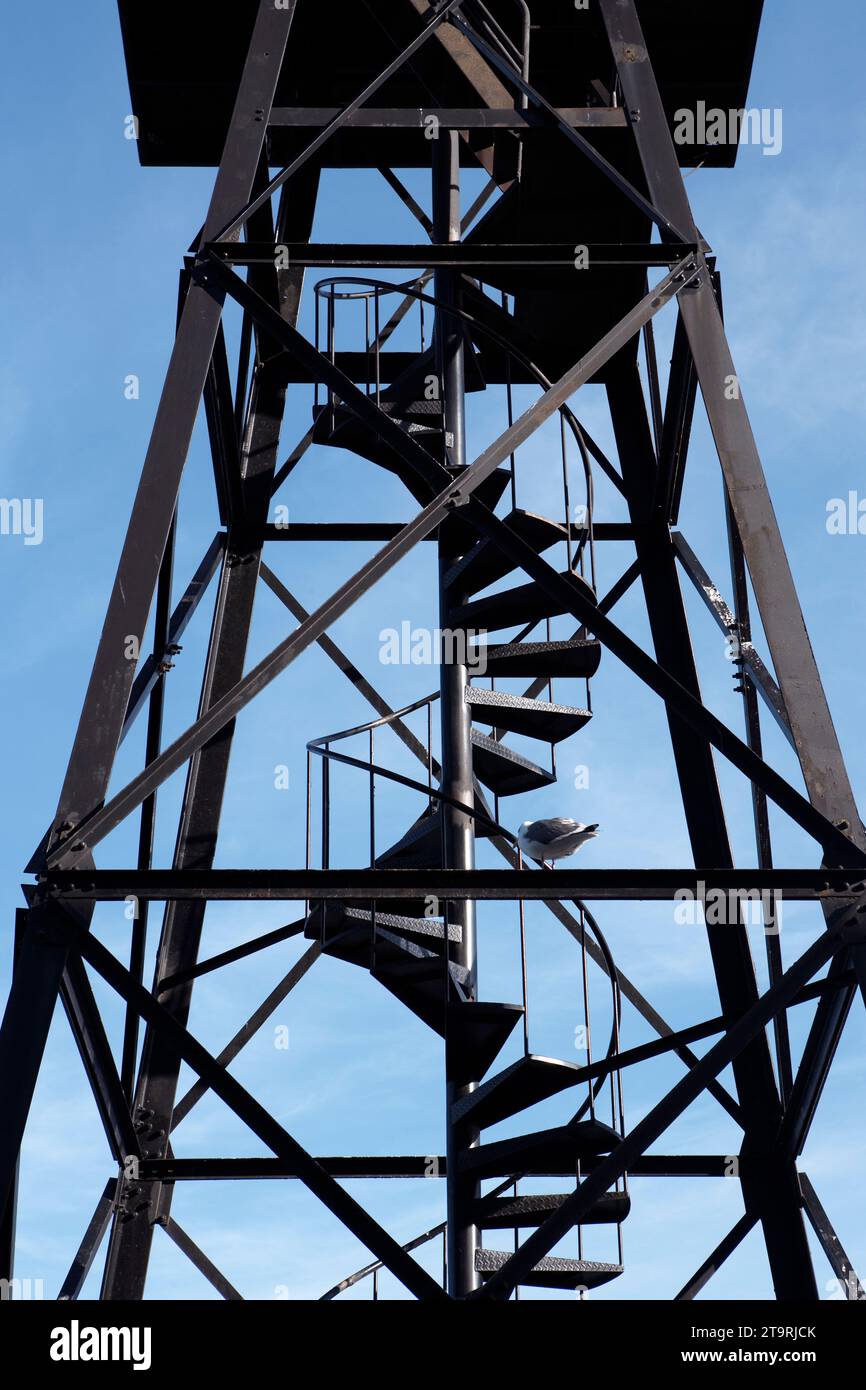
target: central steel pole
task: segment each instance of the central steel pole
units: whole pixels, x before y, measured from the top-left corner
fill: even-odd
[[[467,1067],[450,1042],[446,1048],[448,1075],[446,1084],[448,1263],[448,1292],[460,1299],[480,1286],[474,1263],[479,1231],[473,1220],[473,1207],[478,1195],[478,1182],[465,1180],[459,1173],[459,1154],[478,1140],[478,1131],[452,1121],[453,1105],[476,1086],[478,1079],[467,1076]],[[440,673],[442,792],[465,805],[474,805],[470,711],[463,694],[468,683],[465,634],[443,640]],[[460,321],[446,310],[459,305],[459,276],[452,271],[438,270],[434,281],[436,298],[443,307],[437,309],[435,332],[436,360],[443,414],[445,462],[451,466],[466,466],[464,347]],[[434,240],[443,243],[461,240],[459,140],[457,131],[441,131],[433,146],[433,204]],[[468,870],[475,868],[473,819],[453,806],[442,803],[444,867]],[[460,928],[460,941],[450,944],[449,958],[470,972],[467,987],[473,1000],[477,997],[476,927],[474,902],[448,903],[445,921]],[[454,634],[450,613],[465,597],[444,587],[444,576],[465,549],[462,527],[452,520],[440,526],[439,545],[440,587],[440,626],[444,634]]]

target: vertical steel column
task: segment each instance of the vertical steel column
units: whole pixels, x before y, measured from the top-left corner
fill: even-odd
[[[265,367],[259,367],[253,386],[250,410],[242,446],[240,486],[241,515],[230,524],[199,710],[204,711],[242,678],[285,405],[286,385]],[[234,721],[216,735],[190,762],[174,859],[176,868],[212,868],[234,734]],[[156,1184],[135,1184],[134,1202],[123,1202],[111,1233],[102,1297],[127,1302],[143,1297],[155,1220],[169,1211],[172,1190]],[[181,1059],[163,1037],[147,1029],[136,1096],[136,1115],[148,1156],[164,1157],[167,1152]],[[196,963],[207,902],[169,902],[164,916],[155,981],[182,973]],[[280,237],[290,208],[290,226],[301,236],[309,236],[318,190],[318,168],[311,165],[286,187],[281,208]],[[298,313],[303,271],[268,271],[268,298],[294,323]],[[192,980],[159,994],[160,1001],[185,1026],[191,1008]],[[275,235],[269,204],[250,219],[252,230],[272,241]]]
[[[48,836],[29,863],[26,872],[39,873],[47,844],[70,833],[77,823],[104,800],[122,731],[136,667],[126,656],[130,636],[143,638],[176,505],[181,479],[221,319],[222,299],[193,286],[183,310],[55,818]],[[4,1201],[11,1181],[67,958],[68,924],[48,901],[35,902],[0,1029],[0,1112],[5,1118],[0,1134],[0,1204]],[[247,201],[253,186],[297,0],[285,7],[261,0],[205,224],[204,237],[214,236]],[[93,908],[83,902],[71,913],[87,931]]]
[[[159,660],[168,647],[170,638],[171,604],[177,521],[176,513],[171,527],[158,582],[153,649],[154,659]],[[127,1003],[120,1074],[125,1094],[131,1105],[134,1093],[139,1037],[139,1019],[134,1009]],[[164,676],[154,684],[149,700],[145,755],[146,764],[152,762],[161,751],[166,685]],[[139,982],[143,981],[146,950],[149,902],[135,903],[136,915],[132,925],[130,951],[130,971]],[[152,867],[156,819],[156,793],[152,793],[141,806],[138,852],[138,868],[145,869]]]
[[[726,335],[710,274],[705,265],[698,284],[679,297],[679,308],[748,566],[764,630],[788,714],[810,800],[829,820],[849,822],[851,836],[859,846],[866,846],[866,839],[815,660]],[[650,198],[657,209],[687,237],[700,242],[672,136],[634,0],[599,0]]]
[[[465,1181],[458,1172],[458,1153],[478,1141],[478,1131],[451,1121],[452,1106],[475,1086],[477,1080],[466,1077],[464,1067],[449,1053],[446,1091],[448,1258],[449,1293],[462,1298],[479,1286],[475,1265],[478,1231],[471,1219],[471,1207],[478,1194],[478,1183]],[[442,792],[465,805],[474,805],[473,772],[470,715],[463,693],[469,680],[464,652],[454,639],[443,643],[441,671]],[[443,408],[442,421],[446,464],[460,468],[466,463],[464,351],[460,321],[439,307],[435,327],[436,360]],[[457,131],[442,131],[433,145],[433,214],[435,242],[452,242],[461,240],[459,140]],[[475,867],[473,818],[443,802],[443,854],[445,868],[471,869]],[[476,998],[476,931],[474,902],[448,903],[445,920],[461,927],[461,941],[455,945],[453,960],[469,970],[471,997]],[[451,610],[463,600],[463,595],[444,588],[444,577],[465,546],[453,522],[440,526],[439,551],[440,581],[440,628],[449,632]],[[434,277],[435,295],[442,305],[459,305],[459,281],[453,272],[439,270]]]
[[[6,1193],[0,1192],[0,1279],[9,1281],[13,1279],[16,1232],[18,1173],[18,1164],[16,1159],[13,1172]],[[16,909],[13,942],[13,977],[23,937],[28,913],[26,909]]]
[[[651,514],[656,478],[652,437],[637,366],[618,373],[607,389],[631,519],[639,526],[636,545],[657,661],[699,700],[701,693],[667,523],[661,519],[652,527],[639,525]],[[746,1210],[759,1212],[778,1298],[815,1299],[817,1293],[806,1234],[790,1165],[769,1176],[766,1168],[782,1116],[766,1033],[760,1032],[732,1066],[746,1126],[742,1155],[750,1158],[752,1167],[744,1167],[742,1186]],[[710,744],[673,714],[667,716],[690,842],[696,864],[732,868],[734,863]],[[739,921],[706,928],[722,1008],[728,1028],[754,1004],[758,991],[746,927]]]

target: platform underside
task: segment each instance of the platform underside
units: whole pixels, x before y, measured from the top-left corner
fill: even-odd
[[[257,7],[257,0],[236,0],[230,5],[208,8],[190,0],[118,0],[133,109],[140,122],[139,154],[143,165],[216,165],[220,155]],[[308,143],[315,131],[289,122],[301,119],[288,113],[299,108],[341,107],[351,101],[419,31],[420,21],[412,0],[390,0],[386,6],[339,0],[300,0],[276,101],[287,123],[271,133],[271,162],[285,164]],[[746,102],[763,0],[727,0],[723,7],[687,0],[641,0],[637,6],[669,118],[680,108],[695,109],[699,101],[726,110],[743,108]],[[612,85],[610,54],[595,10],[579,11],[567,0],[532,0],[531,81],[548,100],[560,109],[599,104],[593,82]],[[484,108],[477,92],[433,39],[372,101],[373,108],[418,109],[418,78],[429,90],[431,107]],[[399,132],[360,125],[327,142],[325,160],[330,167],[429,166],[429,144],[421,128]],[[733,165],[737,147],[681,147],[682,164]],[[462,158],[471,165],[473,155],[467,145]],[[508,133],[498,133],[497,144],[507,143]]]

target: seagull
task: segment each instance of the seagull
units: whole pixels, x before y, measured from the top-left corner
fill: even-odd
[[[525,856],[543,863],[547,860],[553,861],[573,855],[598,833],[598,824],[587,825],[568,818],[553,818],[544,820],[523,822],[518,833],[518,847]]]

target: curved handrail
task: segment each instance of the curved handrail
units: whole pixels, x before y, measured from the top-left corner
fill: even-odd
[[[363,724],[309,741],[306,746],[308,753],[358,769],[372,776],[379,776],[420,792],[430,800],[449,804],[513,845],[517,847],[517,837],[499,822],[474,806],[469,806],[437,788],[377,764],[334,751],[329,745],[388,725],[439,699],[439,692],[435,692],[401,709]],[[618,972],[611,950],[595,918],[582,901],[574,900],[597,943],[604,958],[611,984],[613,1016],[610,1040],[605,1055],[607,1059],[617,1054],[621,1014],[621,991]],[[589,1084],[589,1095],[571,1122],[577,1122],[594,1102],[606,1079],[602,1076]]]
[[[477,317],[463,308],[445,303],[439,297],[417,289],[418,278],[403,283],[358,277],[332,276],[318,281],[314,287],[315,296],[333,302],[337,300],[369,299],[380,294],[399,294],[430,305],[441,312],[456,317],[473,326],[479,335],[488,339],[528,370],[544,390],[550,389],[553,384],[543,371],[525,354],[511,344],[505,336],[479,321]],[[581,426],[571,407],[565,403],[559,407],[559,414],[568,424],[580,452],[586,488],[587,508],[587,527],[581,538],[571,564],[572,569],[585,547],[589,549],[592,580],[595,589],[595,557],[593,528],[594,512],[594,487],[590,457]],[[352,285],[366,287],[355,291],[336,291],[337,285]],[[568,533],[570,537],[572,519],[568,517]]]
[[[453,805],[516,845],[516,837],[492,818],[452,798],[438,789],[378,765],[335,752],[329,745],[388,725],[432,703],[439,698],[439,692],[434,692],[401,709],[363,724],[312,740],[307,745],[308,753],[355,767],[372,775],[379,776],[420,791],[432,800]],[[581,930],[589,928],[603,956],[611,984],[613,1017],[606,1058],[615,1057],[618,1051],[621,1014],[621,989],[618,972],[610,947],[594,916],[582,901],[574,900],[581,913]],[[330,1301],[368,1277],[375,1277],[385,1266],[384,1261],[374,1261],[339,1282],[322,1295],[319,1301]],[[603,1075],[589,1082],[588,1095],[569,1123],[577,1124],[594,1105],[607,1078]],[[447,1229],[447,1220],[415,1238],[402,1247],[407,1253],[444,1234]],[[511,1175],[485,1196],[493,1198],[521,1181],[525,1173]],[[624,1132],[621,1087],[619,1093],[619,1121]]]

